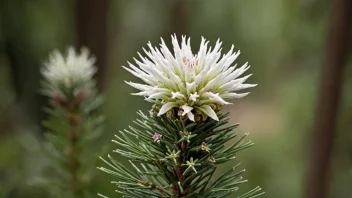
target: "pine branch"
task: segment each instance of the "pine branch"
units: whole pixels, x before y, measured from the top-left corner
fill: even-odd
[[[159,117],[154,114],[148,116],[139,111],[140,118],[133,122],[139,127],[129,127],[129,130],[120,131],[113,141],[124,149],[116,149],[115,152],[129,159],[134,171],[130,170],[115,160],[109,155],[109,161],[102,159],[105,163],[109,165],[109,168],[99,167],[99,169],[116,177],[118,181],[114,182],[120,190],[118,191],[127,197],[185,197],[189,198],[196,197],[224,197],[238,190],[239,186],[246,181],[242,179],[242,174],[246,171],[237,171],[236,166],[215,180],[213,178],[215,170],[218,165],[228,161],[233,160],[238,152],[253,145],[250,141],[243,141],[247,134],[239,139],[233,130],[239,125],[224,126],[228,121],[228,114],[223,115],[219,115],[219,122],[211,120],[194,123],[187,120],[170,119],[166,115]],[[239,197],[240,198],[249,198],[261,195],[259,187]],[[236,138],[238,139],[235,143],[225,148],[225,143],[232,141]]]

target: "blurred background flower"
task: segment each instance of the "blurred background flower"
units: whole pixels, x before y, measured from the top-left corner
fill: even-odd
[[[46,190],[33,186],[33,178],[41,174],[47,162],[42,152],[43,136],[44,131],[40,122],[45,116],[41,107],[46,105],[44,97],[39,94],[40,69],[52,49],[65,50],[67,46],[87,46],[96,57],[98,70],[96,77],[99,87],[105,94],[104,112],[107,118],[106,131],[99,150],[111,140],[116,131],[128,127],[136,117],[135,112],[140,109],[147,112],[151,104],[129,94],[136,91],[123,82],[137,79],[122,68],[126,61],[133,61],[137,51],[141,51],[147,41],[157,46],[160,37],[164,38],[167,46],[171,46],[170,34],[192,36],[192,48],[198,49],[202,35],[214,44],[219,37],[223,42],[223,51],[229,51],[232,43],[242,52],[237,61],[239,66],[248,61],[251,65],[250,73],[255,74],[247,82],[259,84],[248,97],[234,101],[234,105],[226,106],[224,111],[231,111],[231,122],[241,124],[237,133],[249,133],[256,146],[237,156],[248,171],[246,178],[265,189],[267,197],[306,198],[345,198],[350,196],[350,185],[352,181],[352,135],[350,127],[352,107],[352,66],[351,47],[348,16],[351,12],[350,0],[319,1],[315,0],[253,0],[241,1],[225,0],[221,1],[203,0],[150,0],[146,1],[136,0],[77,0],[73,1],[65,0],[4,0],[0,9],[0,191],[0,197],[9,198],[47,197]],[[102,173],[93,188],[107,195],[115,195],[113,186],[107,185],[112,178]],[[318,189],[322,192],[323,196],[310,195],[309,189]],[[241,190],[247,190],[253,186],[244,184]],[[125,163],[124,159],[113,156]],[[327,115],[321,119],[318,115]],[[339,70],[344,64],[344,71]]]
[[[80,53],[76,53],[74,48],[70,47],[67,51],[67,55],[63,54],[56,50],[50,54],[49,59],[41,70],[42,75],[47,83],[48,84],[44,83],[45,87],[43,90],[44,94],[50,97],[61,97],[62,100],[68,97],[73,94],[77,97],[77,95],[84,93],[90,92],[94,83],[91,82],[94,74],[96,73],[96,67],[94,66],[95,58],[91,57],[87,48],[82,48]]]

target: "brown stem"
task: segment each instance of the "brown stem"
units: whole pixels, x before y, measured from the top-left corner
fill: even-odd
[[[69,168],[71,176],[71,183],[73,191],[73,194],[75,198],[82,197],[82,190],[79,183],[78,178],[78,172],[80,165],[78,157],[77,143],[78,137],[78,133],[77,128],[79,123],[78,118],[75,107],[73,106],[69,106],[67,107],[68,113],[68,120],[70,127],[68,135],[69,141],[68,151],[69,163]]]
[[[157,186],[156,187],[156,188],[163,197],[167,197],[167,195],[163,190],[161,187]]]
[[[180,145],[180,151],[181,149],[180,157],[178,162],[178,166],[173,169],[174,171],[174,175],[175,173],[177,177],[179,182],[182,184],[184,182],[185,178],[183,174],[184,170],[184,167],[182,167],[182,164],[184,164],[186,159],[185,158],[186,149],[186,145],[183,141]],[[178,196],[179,197],[186,198],[187,194],[186,188],[181,194],[180,188],[179,190],[178,184],[174,184],[174,188],[173,190],[175,194],[175,191]]]
[[[164,189],[159,186],[157,186],[149,181],[148,182],[138,181],[139,184],[146,186],[151,186],[157,190],[158,190],[160,194],[164,197],[167,197],[167,195],[164,191]]]

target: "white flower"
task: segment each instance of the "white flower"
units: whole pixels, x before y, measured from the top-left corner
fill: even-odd
[[[50,54],[49,59],[44,65],[41,72],[44,77],[49,84],[47,87],[46,92],[47,95],[52,96],[56,94],[60,94],[64,95],[64,92],[69,91],[77,92],[83,89],[87,89],[92,83],[92,78],[98,69],[94,66],[95,58],[91,56],[89,50],[86,48],[82,48],[80,54],[77,54],[74,49],[70,47],[67,52],[67,56],[65,57],[58,51],[56,50]]]
[[[163,99],[164,103],[158,114],[159,116],[165,113],[171,109],[177,107],[183,110],[182,116],[186,115],[190,120],[194,121],[194,111],[198,110],[215,120],[219,120],[212,106],[217,105],[224,105],[231,104],[227,100],[235,98],[240,98],[245,96],[250,93],[238,93],[237,91],[257,86],[254,84],[246,84],[244,83],[251,75],[240,77],[250,66],[246,63],[242,67],[238,68],[232,64],[240,54],[240,51],[234,52],[234,45],[227,54],[221,55],[221,41],[217,41],[214,48],[208,48],[208,42],[203,37],[197,55],[191,51],[190,38],[183,37],[180,45],[175,35],[172,36],[173,54],[167,47],[162,38],[160,48],[154,47],[148,42],[149,51],[143,49],[147,58],[138,53],[141,61],[135,59],[137,66],[129,63],[129,67],[123,67],[128,71],[145,82],[145,84],[130,82],[125,83],[141,91],[134,94],[146,97],[146,101],[153,102]]]

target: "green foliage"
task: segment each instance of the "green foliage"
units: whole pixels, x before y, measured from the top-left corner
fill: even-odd
[[[94,190],[94,182],[97,176],[95,169],[97,156],[96,149],[103,130],[104,117],[98,113],[98,109],[102,102],[102,97],[96,91],[92,91],[88,96],[83,98],[77,97],[68,97],[63,100],[56,98],[50,101],[50,107],[44,109],[49,116],[42,124],[49,130],[45,135],[47,140],[45,148],[49,164],[46,169],[44,177],[37,180],[37,183],[46,188],[50,193],[51,197],[70,198],[85,197],[96,197]]]
[[[109,167],[99,167],[99,169],[116,177],[119,181],[113,182],[120,189],[116,191],[127,197],[135,198],[158,197],[171,197],[204,198],[209,197],[217,198],[229,196],[232,192],[237,190],[241,184],[247,181],[243,179],[242,175],[244,170],[238,172],[237,168],[239,164],[217,178],[213,177],[214,173],[219,165],[235,159],[236,153],[253,145],[250,141],[244,142],[245,135],[239,139],[234,131],[238,125],[225,126],[228,122],[228,114],[218,116],[221,121],[216,121],[209,118],[204,121],[192,122],[187,119],[183,120],[170,118],[165,115],[158,117],[152,112],[150,116],[145,115],[141,111],[137,114],[141,117],[134,122],[137,127],[130,126],[128,130],[120,131],[113,142],[117,143],[122,149],[116,149],[115,152],[130,159],[130,163],[134,170],[127,168],[109,155],[109,160],[102,159]],[[258,187],[238,197],[239,198],[253,198],[264,194],[259,187]],[[225,147],[225,143],[233,142],[229,146]]]

